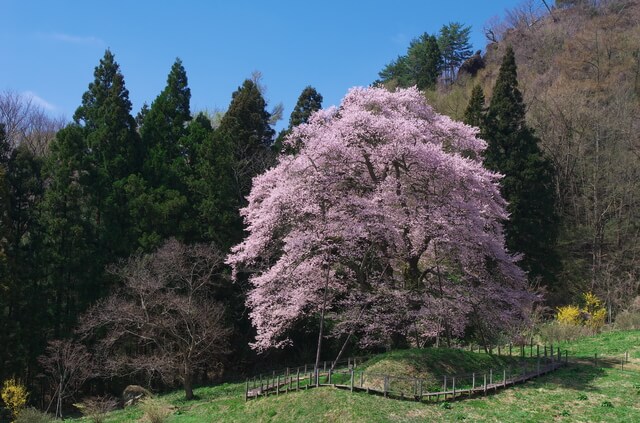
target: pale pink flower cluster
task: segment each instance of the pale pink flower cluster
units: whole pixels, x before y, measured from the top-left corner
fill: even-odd
[[[364,345],[387,341],[393,333],[425,338],[436,335],[445,328],[453,334],[462,334],[472,316],[489,316],[491,327],[520,317],[522,307],[532,299],[526,292],[525,276],[505,249],[501,222],[508,217],[498,186],[500,176],[482,167],[482,153],[487,144],[476,137],[476,129],[435,113],[415,87],[391,92],[381,88],[353,88],[339,107],[314,113],[309,122],[294,129],[286,141],[299,147],[298,154],[281,157],[278,165],[254,179],[248,206],[242,211],[249,236],[227,257],[235,272],[251,272],[247,304],[258,335],[253,346],[259,350],[288,344],[287,331],[296,321],[318,313],[327,286],[329,314],[338,321],[337,330],[348,331],[357,328],[358,338]]]

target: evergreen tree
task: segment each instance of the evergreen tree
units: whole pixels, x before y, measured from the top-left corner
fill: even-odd
[[[95,218],[95,211],[90,204],[89,180],[92,176],[85,171],[87,158],[84,131],[80,126],[72,124],[58,132],[50,148],[50,153],[44,169],[49,183],[41,206],[40,225],[45,229],[43,259],[46,264],[51,319],[50,326],[53,330],[53,337],[58,338],[68,333],[74,325],[78,314],[105,293],[101,272],[108,259],[100,251],[97,244],[97,222]]]
[[[463,25],[457,22],[453,22],[442,26],[438,39],[438,43],[443,60],[443,65],[445,81],[449,84],[453,83],[455,79],[457,69],[461,66],[463,62],[471,56],[473,52],[469,40],[471,27]]]
[[[494,89],[482,135],[488,144],[485,154],[485,165],[490,169],[505,175],[501,182],[501,193],[509,204],[510,219],[505,226],[507,246],[511,251],[523,253],[523,258],[521,264],[529,273],[530,278],[541,277],[546,286],[552,286],[558,265],[558,259],[555,249],[558,227],[558,220],[555,209],[555,197],[553,185],[554,170],[550,161],[543,154],[538,145],[539,140],[525,123],[525,106],[518,87],[517,70],[513,49],[509,46],[504,57]]]
[[[122,73],[112,54],[108,49],[93,73],[95,78],[83,96],[81,105],[74,114],[74,120],[81,128],[87,156],[80,163],[83,167],[77,171],[86,171],[89,177],[86,182],[98,230],[98,241],[104,256],[108,261],[128,255],[136,244],[130,229],[132,225],[128,210],[126,185],[129,175],[137,173],[140,169],[140,143],[135,121],[131,114],[131,104]]]
[[[413,72],[415,80],[415,84],[420,90],[431,89],[435,88],[442,65],[442,57],[436,36],[425,33],[418,40],[414,40],[409,48],[408,54],[409,62],[413,67]]]
[[[322,108],[323,97],[311,86],[306,86],[303,90],[299,97],[290,117],[288,129],[290,130],[294,127],[307,122],[311,115]]]
[[[166,86],[149,108],[143,108],[138,118],[141,123],[140,132],[143,151],[142,176],[132,175],[127,179],[126,188],[135,235],[142,250],[151,251],[164,240],[172,236],[181,236],[181,229],[189,204],[186,197],[187,185],[183,180],[181,168],[185,165],[184,149],[181,143],[188,132],[187,123],[191,120],[190,109],[190,93],[186,72],[180,59],[176,59],[168,76]]]
[[[207,139],[203,148],[203,156],[199,168],[201,191],[205,193],[201,206],[201,215],[208,224],[211,236],[222,246],[227,248],[241,240],[243,224],[238,210],[246,204],[246,197],[250,191],[253,177],[260,174],[274,163],[274,155],[271,150],[274,132],[270,125],[270,115],[266,109],[266,103],[257,85],[252,81],[247,79],[239,89],[233,93],[230,105],[213,136]]]
[[[441,53],[436,36],[425,33],[419,37],[412,40],[408,48],[406,55],[400,56],[395,60],[388,64],[379,74],[380,82],[385,83],[392,82],[399,87],[407,87],[415,85],[422,90],[435,88],[437,79],[440,74],[443,62]]]
[[[486,114],[485,99],[484,93],[480,85],[477,85],[473,88],[469,102],[464,114],[463,122],[469,125],[480,128],[483,126]]]
[[[177,181],[171,179],[176,177],[173,167],[174,161],[181,156],[180,139],[187,134],[187,122],[191,121],[190,106],[190,100],[191,94],[185,70],[180,59],[176,59],[167,78],[167,85],[144,115],[140,132],[144,155],[143,168],[143,173],[148,182],[153,186],[168,185],[174,188]]]
[[[284,139],[291,131],[294,127],[307,122],[311,115],[322,108],[322,104],[323,98],[321,94],[316,91],[316,89],[311,86],[307,86],[301,93],[291,114],[288,127],[280,132],[274,144],[274,152],[282,152]],[[289,154],[292,153],[297,149],[289,146],[284,151]]]
[[[16,328],[16,323],[11,317],[12,313],[11,300],[14,294],[15,287],[9,265],[9,260],[7,252],[9,248],[9,238],[11,224],[9,210],[9,195],[7,187],[5,166],[0,165],[0,339],[4,340],[0,344],[0,378],[5,379],[15,367],[13,360],[21,351],[16,352],[17,340],[14,335]],[[0,122],[0,150],[4,148],[7,142],[5,132],[4,125]]]

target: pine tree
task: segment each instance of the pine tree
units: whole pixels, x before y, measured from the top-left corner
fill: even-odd
[[[299,97],[290,117],[288,129],[290,130],[294,127],[307,122],[311,115],[322,108],[323,97],[311,86],[306,86],[303,90]]]
[[[419,90],[434,89],[443,64],[442,56],[437,39],[434,35],[430,35],[426,33],[421,36],[417,42],[413,42],[408,51],[409,62],[413,65],[414,69],[413,71],[416,85]]]
[[[442,69],[443,60],[436,36],[425,33],[419,37],[412,40],[408,48],[406,55],[400,56],[395,60],[388,64],[379,74],[380,82],[385,83],[391,82],[397,86],[404,88],[415,85],[422,90],[431,89],[435,88],[436,83]]]
[[[190,106],[190,99],[191,95],[186,72],[180,59],[176,59],[167,78],[167,85],[144,115],[140,133],[143,149],[143,173],[148,182],[155,187],[166,183],[175,188],[175,173],[172,168],[173,162],[181,156],[180,140],[187,132],[187,122],[191,121]]]
[[[301,93],[291,114],[288,127],[280,132],[274,144],[274,151],[277,153],[282,152],[284,139],[291,131],[295,127],[303,123],[307,123],[311,115],[322,108],[322,104],[323,98],[321,94],[316,91],[316,89],[311,86],[307,86]],[[285,149],[285,153],[290,154],[296,151],[296,148],[288,145]]]
[[[478,84],[473,88],[469,102],[464,114],[463,122],[469,125],[479,128],[483,126],[486,114],[485,99],[484,93],[482,89]]]
[[[453,22],[442,26],[438,38],[438,42],[443,60],[444,77],[446,82],[451,85],[454,82],[457,70],[465,60],[469,58],[472,54],[472,49],[469,40],[471,27],[463,25],[457,22]]]
[[[529,272],[530,280],[540,276],[546,285],[552,287],[555,273],[558,267],[558,258],[555,249],[558,227],[558,220],[555,209],[555,197],[553,185],[554,170],[550,160],[544,156],[538,144],[539,140],[525,123],[525,106],[518,87],[517,70],[513,49],[509,46],[504,57],[494,89],[485,124],[480,135],[489,142],[485,154],[485,165],[490,169],[505,175],[501,182],[501,193],[509,203],[510,220],[505,225],[507,245],[511,251],[523,253],[521,265]]]
[[[150,251],[157,247],[163,240],[173,236],[181,237],[181,231],[189,204],[187,200],[187,183],[182,178],[182,168],[185,164],[184,149],[181,144],[188,131],[187,123],[191,120],[190,109],[190,90],[185,70],[180,59],[176,59],[167,78],[167,85],[154,101],[150,108],[143,108],[138,118],[142,124],[140,128],[143,156],[142,176],[132,175],[127,179],[126,188],[135,232],[139,247],[145,251]]]
[[[94,211],[94,217],[98,230],[98,242],[105,257],[110,261],[118,257],[128,256],[135,245],[135,239],[131,230],[132,223],[129,214],[126,189],[128,177],[140,171],[140,143],[135,121],[131,114],[131,104],[123,76],[113,54],[108,49],[94,72],[94,80],[83,95],[81,105],[74,114],[74,121],[81,127],[86,153],[80,164],[82,168],[76,170],[87,172],[87,189]]]
[[[270,125],[270,115],[266,109],[266,103],[257,85],[252,80],[245,80],[242,86],[234,93],[229,107],[212,137],[207,139],[202,151],[203,155],[199,168],[202,186],[201,191],[206,193],[201,204],[201,215],[205,221],[209,222],[210,233],[218,241],[221,246],[228,247],[241,240],[243,224],[238,210],[246,205],[246,197],[250,191],[253,177],[260,174],[274,163],[274,155],[271,150],[274,132]]]
[[[48,184],[40,210],[40,226],[44,228],[44,241],[43,260],[46,265],[47,285],[44,289],[48,291],[50,299],[50,324],[55,339],[64,336],[75,324],[78,313],[105,293],[101,272],[108,259],[101,252],[97,243],[97,224],[94,210],[91,206],[88,179],[91,175],[82,170],[86,165],[86,146],[83,128],[73,124],[58,132],[50,148],[50,153],[45,166]]]

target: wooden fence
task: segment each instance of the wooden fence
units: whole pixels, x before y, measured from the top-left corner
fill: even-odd
[[[563,355],[559,349],[545,348],[544,352],[538,347],[535,359],[521,360],[518,364],[498,369],[488,369],[484,371],[453,375],[437,375],[427,378],[417,378],[375,373],[358,369],[358,364],[363,362],[364,358],[349,359],[339,363],[331,370],[331,362],[328,367],[325,361],[317,370],[311,366],[289,368],[282,372],[273,372],[269,375],[262,375],[246,380],[245,400],[272,395],[279,395],[298,390],[326,386],[353,391],[361,391],[386,397],[427,401],[451,400],[462,397],[489,393],[546,374],[566,364],[568,359],[567,352]]]

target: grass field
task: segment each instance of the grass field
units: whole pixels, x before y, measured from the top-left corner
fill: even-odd
[[[227,384],[196,389],[197,401],[185,402],[180,391],[159,398],[171,412],[168,422],[404,422],[449,421],[533,422],[550,421],[585,422],[640,422],[640,373],[632,370],[621,370],[617,367],[593,367],[586,359],[546,376],[486,397],[459,400],[451,403],[428,404],[388,399],[363,393],[352,393],[327,387],[319,388],[244,402],[244,384]],[[495,365],[508,364],[508,358],[495,358],[482,354],[443,349],[396,351],[380,355],[365,363],[367,370],[392,373],[427,375],[432,372],[439,373],[449,372],[458,373],[473,371]],[[601,356],[621,356],[628,350],[632,365],[640,360],[640,331],[606,333],[560,345],[570,351],[570,356],[591,357],[597,352]],[[137,406],[111,413],[106,422],[138,421],[144,413]]]

